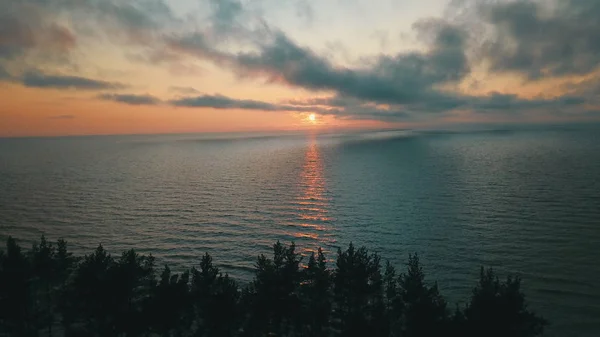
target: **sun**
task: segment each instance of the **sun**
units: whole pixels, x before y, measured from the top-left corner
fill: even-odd
[[[313,113],[311,113],[308,117],[309,121],[314,122],[316,121],[316,115]]]

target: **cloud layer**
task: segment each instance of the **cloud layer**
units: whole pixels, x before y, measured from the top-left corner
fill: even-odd
[[[0,13],[0,81],[13,81],[26,87],[107,91],[94,96],[99,99],[140,106],[161,104],[183,107],[307,112],[312,111],[348,118],[390,121],[429,118],[465,111],[484,114],[523,114],[543,109],[567,113],[598,110],[599,90],[593,90],[600,81],[600,2],[595,0],[507,1],[476,2],[462,22],[451,18],[421,18],[411,26],[421,48],[391,53],[372,53],[362,57],[360,65],[343,65],[311,46],[301,44],[283,27],[274,27],[247,3],[236,0],[204,0],[205,9],[209,13],[202,20],[176,13],[171,6],[161,0],[135,0],[128,2],[113,0],[50,1],[24,0],[15,5],[12,0],[0,0],[0,7],[10,9]],[[158,97],[147,94],[115,92],[127,89],[129,85],[106,79],[92,79],[77,73],[64,72],[60,69],[75,69],[72,54],[82,42],[104,38],[131,54],[154,67],[170,67],[183,60],[206,63],[236,75],[240,81],[261,81],[304,90],[329,97],[273,103],[252,99],[234,99],[223,93],[208,95],[190,87],[167,83],[164,88],[176,97]],[[550,93],[542,91],[525,94],[495,90],[479,91],[466,90],[464,84],[482,71],[489,79],[498,76],[514,76],[523,86],[539,84],[543,81],[556,81],[559,88]],[[297,3],[299,14],[314,18],[313,2],[303,1]],[[473,1],[451,1],[451,6],[468,6]]]
[[[556,3],[556,8],[550,9],[541,2],[520,1],[492,6],[484,9],[485,17],[495,29],[495,38],[486,44],[485,56],[489,61],[493,70],[500,71],[513,71],[525,74],[531,79],[574,74],[586,74],[597,69],[600,62],[600,40],[597,35],[600,30],[600,2],[593,0],[563,0]]]
[[[122,84],[92,79],[78,76],[48,75],[40,72],[30,71],[21,78],[19,79],[23,85],[27,87],[40,88],[67,89],[92,90],[117,89],[126,87]]]
[[[149,95],[122,94],[118,94],[112,93],[113,94],[106,93],[98,95],[98,98],[102,100],[112,101],[126,104],[131,105],[157,105],[161,103],[161,100],[156,97]]]

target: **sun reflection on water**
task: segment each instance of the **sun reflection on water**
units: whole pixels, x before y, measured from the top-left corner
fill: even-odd
[[[300,239],[309,239],[312,241],[316,241],[316,245],[303,245],[302,249],[305,254],[315,251],[319,246],[323,247],[336,241],[332,238],[331,225],[332,219],[328,212],[329,201],[326,184],[323,172],[323,164],[317,141],[313,138],[305,151],[303,167],[300,176],[300,192],[295,201],[297,214],[297,218],[301,222],[296,225],[302,228],[302,230],[294,233],[293,236]]]

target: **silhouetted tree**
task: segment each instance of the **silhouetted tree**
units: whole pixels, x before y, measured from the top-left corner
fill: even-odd
[[[48,337],[52,335],[52,326],[54,322],[55,305],[56,301],[54,297],[57,295],[56,286],[58,281],[57,276],[55,262],[55,248],[42,236],[39,244],[34,244],[31,253],[33,278],[32,283],[35,300],[35,317],[33,318],[36,324],[36,330],[45,327],[48,333]]]
[[[132,249],[123,253],[119,260],[110,267],[109,272],[109,282],[111,286],[111,296],[113,300],[111,305],[116,333],[123,333],[127,336],[137,336],[141,334],[146,326],[143,320],[143,306],[151,295],[152,287],[155,276],[154,273],[154,258],[151,256],[140,256]]]
[[[299,267],[301,258],[295,251],[294,242],[287,248],[278,241],[273,247],[273,259],[268,259],[264,255],[260,255],[257,262],[255,279],[244,293],[246,302],[250,311],[247,323],[244,330],[247,335],[262,335],[272,333],[283,335],[298,325],[298,315],[300,311],[300,303],[298,290],[301,278]]]
[[[311,255],[304,271],[304,280],[301,287],[301,300],[303,304],[301,318],[301,327],[298,332],[302,332],[305,336],[324,336],[328,334],[332,298],[331,295],[331,274],[326,265],[326,259],[320,247],[315,258],[314,251]]]
[[[114,263],[113,259],[100,244],[93,254],[85,256],[76,269],[72,283],[67,294],[69,306],[67,309],[67,315],[82,322],[90,335],[110,336],[115,334],[114,328],[113,315],[114,306],[113,296],[111,287],[113,283],[109,272]]]
[[[198,269],[174,275],[168,266],[156,278],[154,258],[128,250],[115,260],[100,246],[90,255],[78,260],[67,249],[67,243],[61,239],[54,246],[43,237],[25,255],[15,240],[9,236],[5,252],[0,250],[0,335],[20,337],[55,336],[117,336],[121,337],[154,336],[180,337],[285,336],[289,337],[370,336],[418,337],[447,335],[470,337],[488,336],[535,337],[543,332],[546,321],[527,309],[525,298],[520,288],[520,279],[508,277],[505,282],[500,282],[492,270],[481,270],[480,279],[465,310],[457,308],[452,316],[446,309],[446,303],[435,284],[428,286],[417,255],[409,256],[407,271],[398,277],[393,266],[387,261],[383,275],[379,256],[368,252],[364,247],[357,249],[351,244],[345,251],[339,250],[334,270],[328,269],[326,258],[321,249],[311,255],[305,268],[300,269],[301,258],[293,244],[285,246],[278,242],[274,245],[272,259],[260,254],[257,261],[254,280],[240,291],[237,283],[217,268],[209,254],[202,255]],[[64,329],[52,329],[59,318]]]
[[[192,273],[191,293],[195,306],[197,318],[197,329],[196,334],[199,336],[232,336],[238,329],[238,304],[240,293],[236,282],[227,275],[223,276],[217,267],[212,264],[212,257],[207,253],[202,257],[199,270],[192,268]]]
[[[341,336],[380,336],[383,332],[382,328],[384,304],[380,259],[377,254],[369,255],[367,250],[363,247],[356,250],[351,243],[346,251],[339,249],[334,276],[334,287],[336,319],[338,320],[338,326]]]
[[[181,336],[190,329],[193,308],[189,290],[189,272],[187,271],[181,274],[171,274],[170,267],[166,266],[160,276],[160,281],[152,291],[152,297],[148,305],[148,322],[152,329],[154,331],[162,336]]]
[[[384,284],[385,302],[386,320],[389,336],[399,336],[400,334],[402,321],[401,320],[403,309],[403,303],[400,294],[400,290],[398,285],[399,281],[397,277],[395,268],[387,260],[386,264],[383,279]]]
[[[32,336],[36,334],[32,310],[32,303],[33,299],[30,287],[31,275],[31,266],[25,255],[22,253],[21,248],[13,237],[8,237],[6,247],[6,252],[2,257],[0,271],[1,269],[0,282],[0,318],[3,322],[4,329],[9,335],[18,336]]]
[[[520,278],[508,277],[505,282],[500,282],[491,268],[486,271],[481,267],[479,284],[474,289],[470,302],[464,312],[466,327],[466,336],[484,336],[497,337],[503,336],[526,337],[541,335],[547,322],[527,309],[524,295],[520,290]]]
[[[439,336],[443,334],[448,325],[448,315],[446,309],[446,302],[439,293],[437,283],[430,287],[425,284],[425,276],[419,262],[418,254],[410,255],[406,274],[401,275],[399,280],[400,296],[403,304],[402,317],[402,326],[400,334],[407,337]]]
[[[54,258],[55,285],[56,289],[55,295],[56,307],[64,331],[68,331],[74,319],[72,312],[70,309],[69,286],[69,278],[77,264],[78,259],[74,257],[68,250],[67,242],[63,239],[59,239],[57,242]]]

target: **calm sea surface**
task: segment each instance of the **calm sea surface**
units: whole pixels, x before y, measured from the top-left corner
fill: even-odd
[[[52,239],[64,237],[77,252],[89,252],[101,242],[113,254],[133,246],[179,269],[195,265],[203,252],[210,252],[223,269],[246,281],[258,253],[267,253],[275,240],[294,241],[304,253],[323,246],[332,258],[338,246],[346,247],[350,241],[370,248],[401,267],[410,252],[419,252],[429,279],[438,281],[443,294],[453,303],[467,299],[477,279],[480,265],[492,266],[502,275],[520,273],[532,307],[552,321],[547,336],[600,336],[600,134],[599,130],[556,129],[552,130],[465,132],[387,132],[346,134],[246,135],[196,135],[87,137],[0,140],[0,239],[15,235],[26,246],[43,234]]]

